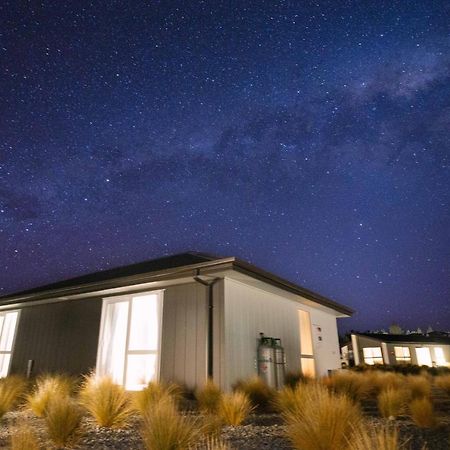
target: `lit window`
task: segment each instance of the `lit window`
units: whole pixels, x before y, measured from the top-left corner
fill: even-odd
[[[97,365],[97,374],[102,375],[110,375],[116,383],[123,385],[129,390],[139,390],[145,387],[149,381],[157,380],[158,374],[158,366],[159,362],[162,297],[162,292],[154,292],[141,295],[118,297],[104,300],[102,319],[102,328],[100,338]]]
[[[363,348],[364,362],[369,365],[379,364],[383,364],[383,360],[381,348],[379,347],[366,347],[368,348]]]
[[[397,346],[395,346],[394,349],[396,361],[400,363],[410,363],[411,361],[410,351],[409,347]]]
[[[439,347],[435,347],[434,349],[435,355],[435,359],[436,365],[441,366],[447,366],[447,362],[445,358],[443,348]]]
[[[0,313],[0,378],[8,376],[11,361],[11,357],[13,348],[13,345],[18,318],[19,311],[9,311]]]
[[[301,370],[303,374],[308,376],[315,377],[315,365],[313,351],[312,334],[312,330],[309,312],[298,310],[299,321],[300,335]]]

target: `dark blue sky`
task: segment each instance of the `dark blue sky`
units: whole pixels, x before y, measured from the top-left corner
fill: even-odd
[[[394,321],[406,328],[427,327],[450,330],[450,4],[446,1],[170,1],[156,2],[60,2],[1,2],[0,16],[0,292],[7,293],[74,276],[190,249],[239,257],[357,309],[355,317],[341,322],[342,330],[386,327]]]

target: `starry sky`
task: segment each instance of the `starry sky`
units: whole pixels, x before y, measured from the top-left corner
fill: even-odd
[[[4,294],[79,275],[189,250],[241,258],[358,310],[352,319],[340,320],[340,331],[384,328],[395,322],[406,328],[431,327],[450,331],[450,5],[449,1],[349,1],[264,1],[46,1],[21,2],[4,0],[0,5],[0,291]]]

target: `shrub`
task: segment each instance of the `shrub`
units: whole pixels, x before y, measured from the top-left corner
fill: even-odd
[[[0,379],[0,418],[7,412],[14,408],[16,405],[22,398],[25,392],[27,386],[27,382],[22,376],[12,375],[7,377]]]
[[[324,378],[322,381],[327,387],[337,394],[343,394],[355,400],[359,400],[368,396],[371,389],[370,378],[365,375],[348,371],[341,371],[343,372],[338,372],[329,377]]]
[[[330,449],[337,450],[346,449],[347,439],[351,437],[354,428],[360,425],[362,418],[359,408],[348,396],[332,393],[323,385],[315,384],[305,387],[299,407],[294,410],[283,411],[282,415],[287,424],[287,434],[295,449],[307,450]]]
[[[70,396],[73,390],[73,380],[67,376],[57,375],[45,375],[37,379],[35,388],[33,392],[27,396],[27,404],[36,416],[41,417],[43,416],[48,404],[49,400],[54,397],[63,397]]]
[[[57,447],[64,447],[70,442],[74,442],[78,436],[77,433],[79,429],[81,418],[81,413],[78,405],[69,396],[65,396],[61,397],[52,397],[48,402],[44,417],[49,437]]]
[[[218,413],[223,422],[227,425],[238,426],[246,419],[253,409],[249,398],[245,393],[237,391],[230,394],[224,394],[221,399]]]
[[[271,404],[273,400],[275,395],[275,391],[266,384],[259,376],[254,376],[245,380],[240,380],[233,385],[233,390],[246,394],[249,399],[254,407],[264,410],[268,408]]]
[[[183,450],[194,447],[198,444],[202,436],[203,429],[198,419],[190,417],[183,417],[178,413],[173,400],[166,396],[155,402],[143,415],[143,426],[141,430],[141,434],[145,447],[150,450]]]
[[[80,392],[80,403],[84,406],[100,427],[122,428],[127,425],[132,414],[132,410],[128,395],[122,386],[115,384],[111,378],[107,376],[98,377],[94,374],[87,376]]]
[[[146,412],[154,403],[167,396],[171,398],[177,405],[181,399],[183,391],[179,385],[175,384],[170,384],[166,385],[162,383],[150,382],[143,390],[132,393],[132,404],[136,410],[142,413]]]
[[[348,450],[399,450],[406,449],[406,443],[400,443],[397,429],[389,426],[385,426],[377,429],[370,427],[366,424],[365,424],[356,428],[353,433],[351,439],[348,439]]]
[[[420,397],[412,400],[409,405],[409,409],[411,417],[414,422],[418,427],[423,428],[430,428],[435,427],[437,423],[432,403],[429,398],[424,397]]]
[[[450,375],[441,375],[437,377],[436,376],[435,382],[436,386],[442,389],[449,395],[450,395]]]
[[[405,390],[388,387],[380,392],[378,396],[378,408],[380,413],[383,417],[392,419],[403,413],[405,409],[406,402],[408,398],[407,392]]]
[[[200,411],[209,414],[213,414],[217,412],[219,408],[222,395],[222,393],[220,389],[212,380],[208,380],[202,388],[196,391],[196,397]]]
[[[31,427],[27,426],[21,426],[12,430],[10,444],[10,450],[41,450],[36,435]]]
[[[406,378],[407,382],[407,387],[410,392],[412,400],[413,399],[424,397],[429,397],[431,393],[431,386],[429,380],[424,376],[417,375],[419,376],[409,376]]]

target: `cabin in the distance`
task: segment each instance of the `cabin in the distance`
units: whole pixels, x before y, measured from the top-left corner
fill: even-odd
[[[260,333],[278,339],[283,347],[287,371],[300,371],[313,375],[323,375],[341,366],[336,319],[353,314],[349,308],[233,257],[220,257],[196,253],[185,253],[83,276],[0,298],[0,376],[16,373],[32,375],[43,373],[64,373],[79,375],[94,369],[100,374],[108,374],[128,389],[140,389],[150,380],[176,381],[192,388],[202,385],[209,376],[224,389],[229,389],[234,381],[257,374],[257,350]]]

